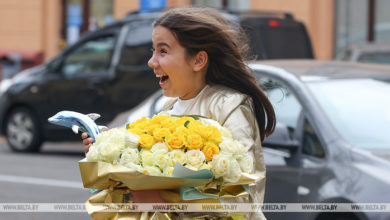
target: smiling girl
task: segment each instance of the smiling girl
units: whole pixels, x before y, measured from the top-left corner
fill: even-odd
[[[153,43],[153,55],[147,64],[153,69],[165,96],[172,97],[165,105],[164,110],[177,115],[198,115],[216,120],[222,125],[230,129],[235,138],[245,145],[249,153],[255,158],[253,173],[265,176],[265,165],[261,145],[264,138],[272,133],[276,123],[275,114],[272,106],[265,94],[257,84],[254,76],[244,61],[248,47],[245,36],[238,25],[228,21],[216,10],[204,8],[179,8],[169,10],[161,17],[155,21],[152,37]],[[249,187],[249,199],[237,198],[230,200],[226,199],[225,202],[247,202],[262,203],[265,189],[265,178]],[[162,198],[160,191],[153,190],[151,191],[140,191],[132,193],[132,201],[137,202],[165,202],[166,198]],[[180,218],[189,219],[201,216],[212,218],[212,214],[192,213],[180,213]],[[86,153],[92,142],[92,138],[87,138],[87,134],[82,134]],[[264,219],[263,213],[249,213],[246,219]]]

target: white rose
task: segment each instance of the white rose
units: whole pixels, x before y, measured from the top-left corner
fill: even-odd
[[[232,139],[225,139],[227,140],[223,140],[219,145],[221,152],[224,152],[234,154],[232,155],[242,154],[245,152],[245,148],[244,145],[243,145],[237,141]]]
[[[197,149],[195,150],[190,150],[186,152],[187,162],[188,164],[197,168],[198,168],[202,165],[205,160],[205,156],[203,152]]]
[[[142,149],[140,153],[142,163],[144,167],[147,166],[152,166],[154,165],[153,158],[153,154],[150,150],[144,149]]]
[[[100,154],[102,158],[101,159],[106,162],[112,163],[115,161],[119,160],[119,157],[123,148],[122,146],[112,143],[107,143],[100,147]]]
[[[119,163],[119,164],[124,165],[129,164],[127,163],[131,163],[138,164],[139,165],[141,161],[138,149],[134,148],[127,148],[123,150],[121,156]]]
[[[119,156],[121,152],[126,146],[126,142],[127,138],[126,137],[130,134],[124,129],[115,128],[108,130],[101,133],[97,135],[96,140],[96,142],[92,145],[97,148],[94,154],[96,153],[100,154],[98,156],[94,155],[90,155],[90,159],[94,158],[98,158],[98,160],[107,162],[112,163],[117,163],[119,160]]]
[[[226,127],[221,127],[220,132],[221,130],[222,139],[225,140],[233,139],[233,136],[229,129],[225,128]]]
[[[186,154],[181,150],[175,149],[169,152],[171,158],[175,161],[183,165],[184,164],[187,162],[187,158]]]
[[[151,149],[151,152],[154,153],[158,151],[168,152],[169,150],[167,145],[163,142],[159,142],[159,143],[154,144]]]
[[[161,171],[158,167],[150,166],[145,166],[143,172],[145,174],[151,176],[160,176],[162,175]]]
[[[174,169],[174,167],[166,167],[163,172],[163,176],[171,177]]]
[[[126,131],[125,140],[126,147],[133,148],[137,148],[139,144],[139,140],[140,136],[136,134]]]
[[[253,170],[253,157],[250,155],[244,155],[243,157],[238,160],[239,166],[240,164],[241,171],[247,173],[251,173]]]
[[[198,168],[193,166],[189,164],[187,164],[183,167],[185,167],[192,170],[197,171],[198,171]]]
[[[200,171],[202,169],[211,170],[212,166],[211,167],[211,163],[203,163],[199,168]]]
[[[137,171],[141,173],[143,173],[144,169],[141,165],[132,163],[132,162],[128,163],[127,163],[122,166],[124,166]]]
[[[237,182],[240,178],[242,173],[239,163],[238,164],[237,160],[233,159],[234,160],[230,160],[229,168],[228,169],[226,175],[223,176],[224,181],[228,182],[233,183]]]
[[[87,161],[94,162],[95,162],[99,161],[100,153],[98,148],[92,145],[89,149],[88,153],[86,155]]]
[[[214,155],[214,156],[211,163],[212,167],[211,169],[214,174],[216,178],[218,178],[227,174],[229,167],[230,163],[230,159],[231,161],[233,159],[231,155],[220,153],[221,154]]]
[[[208,126],[213,126],[217,128],[219,130],[221,130],[222,126],[219,124],[220,123],[216,121],[211,119],[201,118],[198,120],[205,125]]]
[[[153,154],[153,161],[154,165],[162,169],[163,171],[166,167],[173,166],[174,166],[174,161],[172,159],[166,152],[162,151],[158,151],[154,153]]]

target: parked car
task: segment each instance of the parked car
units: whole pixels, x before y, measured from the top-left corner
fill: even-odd
[[[47,118],[62,110],[69,110],[84,113],[96,112],[103,116],[98,122],[102,124],[107,124],[119,113],[135,106],[159,88],[158,82],[151,69],[147,66],[147,62],[151,55],[152,39],[152,23],[162,12],[141,13],[135,12],[106,27],[90,33],[83,37],[76,43],[62,51],[58,56],[46,64],[21,72],[11,79],[2,81],[0,87],[0,132],[7,137],[8,143],[13,151],[39,151],[42,142],[47,140],[56,141],[68,140],[80,138],[67,129],[47,123]],[[224,12],[226,17],[243,25],[250,37],[253,47],[253,55],[257,55],[257,59],[276,58],[313,58],[311,44],[303,24],[294,20],[291,15],[283,13],[252,12],[244,13],[232,13]]]
[[[336,60],[344,61],[357,62],[367,63],[386,64],[390,64],[390,44],[367,44],[363,45],[351,45],[336,55]]]
[[[263,149],[267,170],[265,203],[390,203],[390,154],[390,85],[390,67],[370,64],[354,64],[345,62],[315,61],[283,61],[261,61],[249,64],[270,99],[276,111],[277,125],[274,133],[263,142]],[[366,212],[357,212],[349,213],[333,212],[317,213],[313,212],[299,213],[279,213],[265,212],[267,219],[347,219],[351,220],[366,219],[390,219],[390,213]],[[164,102],[167,98],[163,96],[161,91],[158,91],[135,108],[121,115],[121,119],[111,126],[125,125],[143,116],[151,117],[161,111]]]

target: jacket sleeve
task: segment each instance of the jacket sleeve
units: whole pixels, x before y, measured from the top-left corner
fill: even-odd
[[[249,154],[253,156],[254,162],[254,168],[253,172],[262,176],[264,176],[263,178],[253,184],[249,185],[249,201],[243,201],[239,198],[234,198],[230,201],[224,201],[229,202],[240,202],[259,203],[263,203],[265,189],[265,165],[261,145],[259,128],[252,109],[252,103],[250,98],[248,98],[245,100],[228,114],[223,124],[222,125],[228,128],[232,133],[234,138],[241,142],[246,148]],[[249,219],[265,219],[263,213],[249,213]],[[227,104],[229,102],[224,102]]]

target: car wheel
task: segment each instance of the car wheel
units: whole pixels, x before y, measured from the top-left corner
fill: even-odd
[[[6,131],[7,141],[10,147],[13,151],[20,152],[35,152],[40,150],[42,140],[39,128],[38,121],[34,114],[27,108],[16,108],[9,114],[8,119],[6,123]]]

